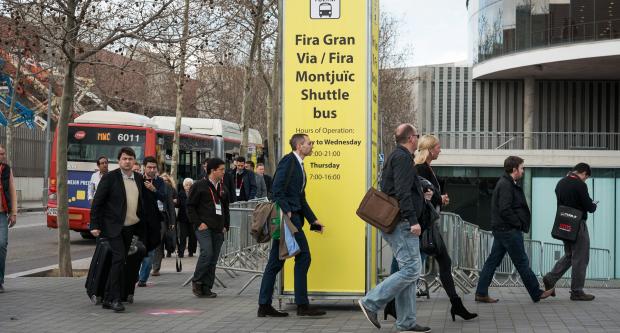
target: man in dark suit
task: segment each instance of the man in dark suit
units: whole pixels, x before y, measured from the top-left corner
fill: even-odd
[[[118,155],[119,169],[110,172],[103,176],[100,182],[92,204],[90,228],[93,236],[107,238],[112,253],[111,266],[102,307],[106,309],[111,309],[118,313],[126,310],[120,301],[121,295],[122,280],[127,253],[132,239],[135,234],[143,241],[148,240],[148,231],[147,224],[143,221],[144,211],[142,202],[143,180],[141,175],[132,171],[135,159],[135,152],[130,147],[122,147]]]
[[[311,260],[310,251],[306,237],[302,229],[305,218],[311,225],[311,229],[322,233],[324,227],[318,220],[309,206],[305,196],[305,188],[307,180],[303,162],[304,158],[312,153],[313,143],[306,134],[294,134],[289,142],[293,151],[282,158],[277,167],[273,185],[273,199],[279,206],[283,213],[287,214],[299,231],[293,235],[299,246],[300,251],[295,257],[294,278],[295,300],[298,316],[324,316],[325,311],[310,307],[307,292],[307,274]],[[276,277],[284,265],[284,260],[279,260],[279,240],[273,240],[268,262],[265,269],[260,287],[258,317],[263,317],[267,316],[280,317],[288,316],[288,313],[275,310],[272,305],[272,298]]]
[[[247,201],[255,198],[257,190],[255,175],[252,171],[246,170],[245,165],[245,157],[240,156],[235,159],[235,168],[230,170],[229,172],[227,181],[229,182],[230,190],[234,194],[231,196],[235,197],[235,201]]]

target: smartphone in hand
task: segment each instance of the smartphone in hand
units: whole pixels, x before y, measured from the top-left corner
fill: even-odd
[[[310,230],[313,231],[321,232],[322,230],[322,226],[318,224],[311,224],[310,226]]]

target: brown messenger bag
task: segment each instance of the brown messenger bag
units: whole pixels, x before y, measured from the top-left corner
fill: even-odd
[[[399,220],[399,204],[397,200],[383,192],[377,190],[373,187],[370,187],[360,204],[356,212],[359,217],[367,223],[377,228],[386,233],[391,233],[395,228]]]

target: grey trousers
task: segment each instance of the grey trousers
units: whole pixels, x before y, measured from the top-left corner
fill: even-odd
[[[554,285],[564,274],[568,269],[572,267],[571,276],[571,292],[582,292],[585,283],[586,271],[589,261],[589,256],[590,242],[588,230],[585,221],[582,221],[575,243],[568,242],[564,242],[564,249],[565,253],[563,257],[558,260],[553,268],[545,277],[550,282]]]
[[[153,271],[157,272],[160,270],[163,257],[164,257],[164,243],[165,239],[164,238],[167,228],[167,226],[165,222],[161,222],[160,237],[161,241],[159,245],[155,250],[153,258],[152,267]]]

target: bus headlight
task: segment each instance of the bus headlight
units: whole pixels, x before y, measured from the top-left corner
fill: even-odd
[[[56,193],[52,193],[48,195],[48,200],[51,201],[56,201],[57,199],[57,195]]]

